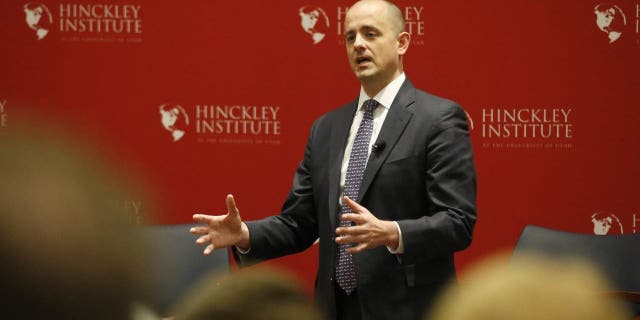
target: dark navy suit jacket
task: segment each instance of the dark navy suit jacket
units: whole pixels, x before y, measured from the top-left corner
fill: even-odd
[[[391,254],[384,246],[354,254],[357,274],[357,290],[364,319],[419,319],[441,287],[455,276],[453,253],[470,245],[476,217],[476,178],[466,116],[462,108],[453,102],[418,90],[406,79],[389,109],[377,140],[384,142],[385,148],[372,153],[368,162],[357,202],[367,208],[379,219],[397,221],[401,229],[405,252],[400,255]],[[316,119],[310,132],[303,159],[296,170],[292,188],[279,215],[247,223],[251,238],[251,251],[244,256],[234,252],[240,264],[244,265],[301,251],[309,247],[319,237],[319,263],[315,291],[316,301],[329,318],[335,318],[335,273],[337,246],[335,242],[335,230],[339,223],[339,183],[341,166],[349,132],[357,106],[357,100]]]

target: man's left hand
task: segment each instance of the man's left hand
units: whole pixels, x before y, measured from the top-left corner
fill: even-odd
[[[349,198],[345,196],[343,201],[351,208],[353,213],[346,213],[341,215],[341,220],[347,221],[351,221],[356,225],[348,227],[338,227],[335,233],[339,236],[334,240],[339,244],[355,243],[354,246],[346,249],[347,252],[352,254],[369,249],[384,245],[396,250],[399,244],[399,237],[396,225],[393,221],[378,220],[370,211]]]

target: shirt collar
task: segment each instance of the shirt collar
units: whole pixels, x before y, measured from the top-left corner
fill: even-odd
[[[397,78],[392,81],[373,97],[380,105],[387,109],[389,109],[392,103],[400,89],[401,85],[402,85],[406,78],[406,77],[403,71]],[[365,92],[363,87],[361,87],[358,103],[358,109],[362,108],[363,105],[366,100],[371,99]]]

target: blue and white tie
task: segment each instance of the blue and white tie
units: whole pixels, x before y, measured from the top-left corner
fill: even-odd
[[[370,99],[364,102],[364,115],[357,131],[350,155],[345,180],[343,194],[344,195],[355,201],[358,197],[359,192],[367,162],[369,144],[373,130],[373,112],[378,105],[377,101]],[[356,287],[356,273],[352,255],[346,252],[347,248],[354,244],[339,244],[338,260],[336,271],[336,281],[347,294],[351,294]],[[344,202],[341,206],[341,214],[353,212]],[[351,222],[340,220],[340,227],[351,226]]]

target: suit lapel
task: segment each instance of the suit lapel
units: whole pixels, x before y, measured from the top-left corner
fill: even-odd
[[[357,202],[360,203],[380,168],[390,154],[413,114],[405,109],[415,102],[415,89],[408,79],[405,81],[389,109],[387,115],[377,139],[377,141],[384,141],[386,147],[381,151],[377,153],[372,153],[369,159],[366,167]]]
[[[356,100],[340,110],[334,127],[331,133],[330,145],[329,170],[329,202],[328,207],[330,211],[329,214],[331,225],[335,228],[336,224],[336,220],[339,213],[338,199],[340,195],[340,177],[343,158],[348,136],[356,109],[358,100]]]

